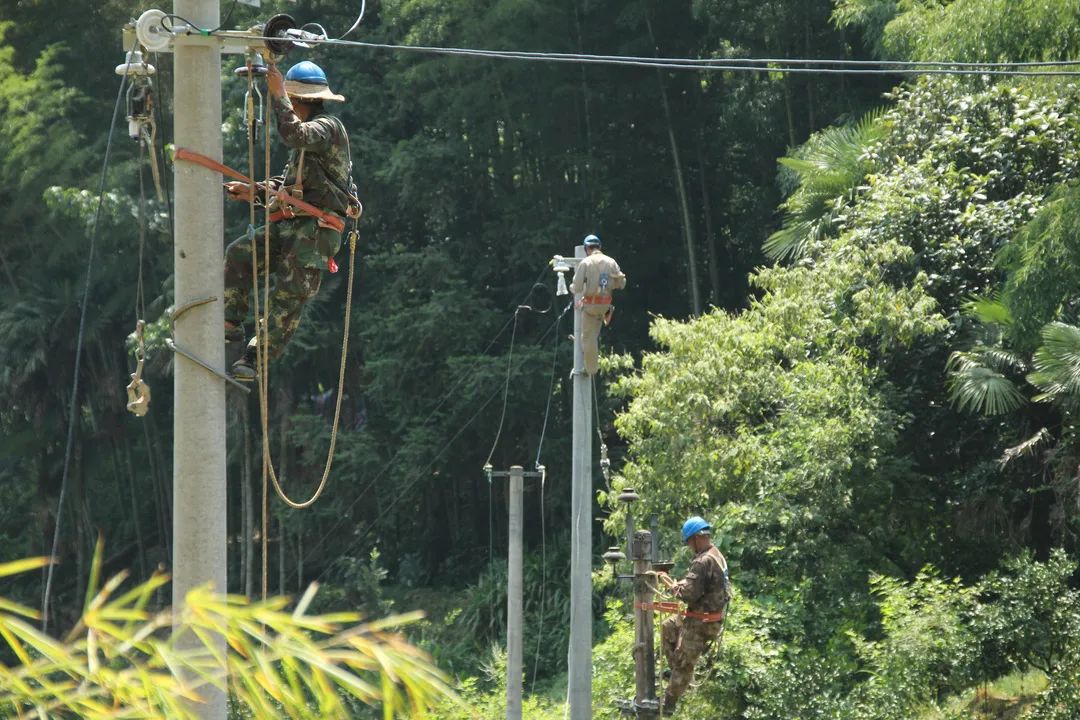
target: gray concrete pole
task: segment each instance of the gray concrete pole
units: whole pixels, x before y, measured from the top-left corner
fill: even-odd
[[[174,439],[173,606],[181,611],[188,590],[210,582],[216,592],[226,593],[226,531],[225,382],[178,354],[174,371]],[[175,165],[175,300],[177,308],[211,297],[214,301],[192,307],[176,318],[174,330],[176,345],[214,366],[224,369],[223,312],[223,232],[221,176],[189,162]],[[217,38],[188,36],[175,39],[175,142],[178,147],[189,148],[220,161],[222,154],[221,119],[221,54]],[[219,27],[219,0],[175,0],[174,13],[206,29]],[[224,720],[227,710],[226,695],[206,685],[198,690],[207,702],[198,706],[201,718]],[[218,650],[226,650],[222,638]],[[199,643],[190,636],[186,642]]]
[[[523,672],[523,489],[524,471],[522,466],[515,465],[510,467],[509,480],[509,515],[508,582],[507,614],[508,618],[507,649],[507,720],[522,720]]]
[[[582,310],[579,304],[575,309],[574,333],[572,491],[572,521],[570,631],[568,668],[569,676],[568,690],[571,720],[588,720],[592,718],[591,695],[592,591],[591,581],[592,563],[592,450],[591,376],[585,375],[581,340]],[[585,257],[584,246],[576,246],[574,255],[580,259]],[[576,294],[575,301],[580,300],[581,294]]]

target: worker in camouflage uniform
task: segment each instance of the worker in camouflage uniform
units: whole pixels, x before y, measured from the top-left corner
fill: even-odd
[[[690,567],[683,579],[676,582],[665,573],[659,573],[660,580],[669,587],[674,595],[687,604],[686,615],[674,615],[662,623],[661,644],[670,669],[670,677],[664,698],[663,711],[666,716],[671,714],[692,680],[695,666],[699,658],[722,631],[726,608],[731,596],[726,560],[711,541],[711,528],[703,518],[695,516],[685,522],[682,529],[682,540],[695,552]]]
[[[273,277],[268,324],[269,357],[280,355],[299,325],[303,305],[318,293],[324,268],[337,272],[334,256],[340,247],[344,216],[358,217],[360,210],[351,176],[352,165],[347,131],[340,119],[324,112],[323,101],[344,102],[344,97],[331,91],[323,70],[313,63],[305,60],[291,67],[284,78],[272,63],[266,78],[279,137],[291,150],[284,175],[271,179],[271,195],[280,189],[320,210],[322,217],[295,208],[275,198],[270,203],[270,271]],[[247,234],[230,243],[225,254],[225,302],[226,340],[242,342],[245,338],[243,323],[247,315],[252,284],[252,238]],[[232,374],[239,380],[250,381],[255,378],[256,351],[253,337],[239,360],[232,365]],[[245,182],[225,183],[230,199],[249,201],[253,189]],[[254,231],[254,245],[260,273],[267,271],[263,266],[265,228]],[[263,200],[263,188],[256,188],[256,200]]]
[[[586,375],[597,373],[599,352],[598,341],[601,326],[610,323],[613,311],[612,300],[612,290],[626,287],[626,277],[621,271],[616,261],[602,252],[600,239],[595,235],[588,235],[583,241],[586,257],[578,263],[570,290],[574,293],[583,295],[578,301],[582,310],[581,337]]]

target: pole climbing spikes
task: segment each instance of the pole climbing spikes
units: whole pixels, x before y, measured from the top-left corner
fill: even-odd
[[[135,372],[130,375],[131,381],[126,387],[127,399],[126,407],[128,411],[139,417],[145,416],[148,411],[151,398],[150,388],[142,378],[145,356],[145,347],[144,336],[145,320],[139,319],[134,334],[136,342],[136,359],[137,363]]]

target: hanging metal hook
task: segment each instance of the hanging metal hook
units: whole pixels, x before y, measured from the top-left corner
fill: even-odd
[[[127,397],[127,410],[139,417],[145,416],[148,411],[151,398],[150,388],[142,379],[145,357],[145,347],[144,336],[145,320],[139,319],[134,333],[137,344],[135,354],[137,363],[135,372],[130,375],[131,381],[126,387]]]

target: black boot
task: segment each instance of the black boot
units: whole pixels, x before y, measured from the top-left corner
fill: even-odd
[[[231,374],[234,379],[241,382],[253,382],[257,376],[257,338],[252,338],[248,343],[242,357],[232,364],[231,369]]]
[[[662,707],[662,717],[671,717],[675,713],[677,702],[677,700],[665,695]]]

